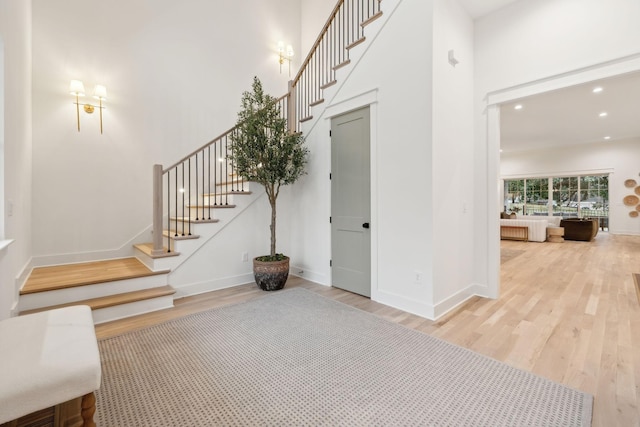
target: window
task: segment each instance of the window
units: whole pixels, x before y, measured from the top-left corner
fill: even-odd
[[[504,208],[506,212],[513,212],[525,215],[554,215],[566,218],[574,217],[589,218],[598,218],[603,229],[608,226],[608,175],[587,175],[589,176],[567,177],[529,178],[504,181]]]
[[[548,213],[549,193],[548,186],[549,179],[547,177],[542,179],[526,179],[525,182],[526,194],[525,198],[526,202],[524,213],[526,215],[534,215],[536,214],[547,215]]]

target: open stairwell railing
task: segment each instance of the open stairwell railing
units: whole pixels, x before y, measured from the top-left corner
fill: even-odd
[[[246,183],[235,172],[233,165],[228,159],[231,148],[230,139],[232,134],[240,131],[234,127],[167,168],[160,165],[153,165],[153,239],[152,256],[160,256],[173,251],[172,238],[191,236],[192,223],[213,221],[213,212],[216,208],[229,206],[229,195],[245,192]],[[312,119],[311,108],[324,102],[323,91],[336,83],[336,71],[350,63],[349,50],[365,41],[364,28],[383,14],[380,8],[381,0],[339,0],[294,79],[289,82],[288,92],[278,100],[281,114],[286,118],[290,132],[301,131],[301,123]],[[166,248],[163,243],[163,234],[166,235]]]

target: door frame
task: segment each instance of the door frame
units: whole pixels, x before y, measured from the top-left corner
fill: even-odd
[[[374,301],[378,300],[378,214],[377,210],[378,202],[377,160],[378,156],[377,143],[377,89],[373,89],[343,101],[333,102],[327,107],[323,118],[327,121],[327,127],[331,130],[331,119],[346,113],[369,106],[370,122],[370,201],[371,229],[370,227],[371,247],[370,261],[371,269],[370,273],[371,283],[371,295],[370,299]],[[332,269],[329,270],[330,279],[330,283],[333,283],[332,276]],[[330,247],[331,249],[331,234],[329,236]],[[331,164],[328,169],[331,170]],[[331,158],[329,155],[329,163]]]
[[[514,86],[489,92],[483,97],[485,104],[486,141],[487,201],[485,215],[485,234],[478,236],[480,240],[486,242],[487,284],[484,292],[478,290],[477,294],[491,298],[498,298],[500,294],[500,249],[499,230],[499,220],[496,212],[501,211],[500,189],[496,188],[500,182],[500,108],[501,104],[524,97],[543,93],[606,78],[618,76],[628,73],[640,71],[640,53],[622,57],[581,68]]]

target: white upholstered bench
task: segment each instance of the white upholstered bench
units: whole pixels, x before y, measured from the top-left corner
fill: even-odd
[[[99,388],[101,377],[100,357],[90,308],[86,306],[73,306],[23,316],[15,317],[0,321],[0,341],[2,348],[0,355],[0,424],[6,423],[47,408],[54,408],[58,405],[73,401],[80,401],[81,414],[73,415],[81,421],[83,426],[94,426],[95,398],[93,392]]]

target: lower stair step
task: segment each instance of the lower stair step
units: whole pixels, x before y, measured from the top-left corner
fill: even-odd
[[[123,304],[145,300],[164,296],[173,295],[176,291],[169,285],[165,286],[142,290],[118,294],[97,298],[79,301],[31,310],[24,311],[20,312],[20,315],[29,314],[42,311],[78,305],[88,305],[92,310],[96,310]]]
[[[132,279],[169,273],[166,271],[152,271],[135,258],[124,258],[118,259],[74,264],[34,268],[24,286],[20,291],[20,295],[24,295],[62,289],[128,279]]]
[[[152,258],[160,258],[171,257],[180,255],[180,253],[175,251],[169,252],[165,246],[163,249],[163,253],[156,255],[152,255],[153,247],[153,243],[145,243],[141,244],[137,244],[133,246],[148,256]]]
[[[170,285],[165,286],[123,293],[111,295],[103,297],[79,301],[31,310],[21,311],[20,315],[30,314],[47,310],[77,305],[88,305],[92,310],[95,323],[102,323],[108,321],[169,307],[173,306],[172,300],[172,296],[176,291]],[[133,312],[127,312],[126,306],[147,302],[146,309],[139,304]],[[113,308],[111,314],[107,313],[109,308]],[[151,300],[157,300],[157,302],[151,302]],[[164,297],[171,297],[162,299]]]

